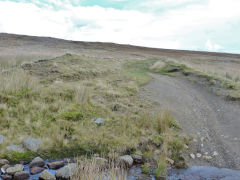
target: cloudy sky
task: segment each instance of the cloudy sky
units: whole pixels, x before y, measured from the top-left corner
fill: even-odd
[[[48,36],[72,40],[87,41],[92,41],[113,42],[117,43],[138,45],[151,47],[181,49],[213,51],[240,53],[240,0],[0,0],[0,32],[42,36]]]

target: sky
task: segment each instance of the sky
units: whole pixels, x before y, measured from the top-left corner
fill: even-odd
[[[47,36],[71,40],[84,41],[93,41],[110,42],[160,48],[179,49],[209,51],[221,52],[240,53],[240,0],[0,0],[0,32],[40,36]]]

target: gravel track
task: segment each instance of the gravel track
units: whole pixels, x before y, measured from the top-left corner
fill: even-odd
[[[140,92],[141,97],[160,103],[161,108],[165,108],[170,109],[175,118],[180,124],[184,133],[194,136],[193,144],[190,148],[189,153],[197,154],[198,153],[202,155],[199,159],[196,155],[194,159],[190,158],[188,160],[190,165],[208,165],[236,169],[240,169],[240,108],[238,105],[228,101],[210,92],[210,91],[196,83],[190,81],[186,79],[178,77],[172,77],[156,74],[152,74],[153,80],[145,86],[144,86]],[[213,157],[210,159],[206,159],[206,157]]]

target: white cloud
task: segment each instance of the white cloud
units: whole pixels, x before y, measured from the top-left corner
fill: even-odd
[[[217,51],[223,48],[220,46],[220,45],[212,43],[210,40],[207,40],[206,44],[205,45],[206,50],[211,51]]]
[[[41,8],[33,4],[27,3],[18,3],[7,1],[0,1],[0,32],[45,36],[50,36],[74,40],[87,41],[97,41],[123,43],[130,44],[154,47],[181,49],[206,49],[210,51],[220,51],[224,50],[231,51],[231,47],[224,49],[212,42],[216,42],[220,44],[224,47],[226,42],[230,44],[240,38],[238,32],[233,31],[238,34],[232,34],[233,37],[221,38],[225,34],[230,34],[233,29],[229,24],[240,21],[240,1],[236,0],[209,0],[202,4],[197,3],[198,0],[167,0],[151,1],[156,7],[160,4],[168,3],[170,5],[193,2],[183,7],[166,10],[161,13],[155,13],[133,10],[118,10],[110,8],[104,8],[97,6],[88,7],[78,6],[74,6],[68,3],[64,3],[59,0],[50,0],[55,4],[64,5],[64,8],[57,10],[53,8]]]

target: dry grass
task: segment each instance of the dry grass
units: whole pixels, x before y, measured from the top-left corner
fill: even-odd
[[[102,179],[121,180],[126,180],[127,178],[127,170],[121,167],[117,166],[114,162],[115,161],[111,161],[103,165],[104,164],[101,164],[95,159],[78,158],[77,160],[78,166],[77,170],[75,174],[71,179],[74,180],[80,180],[78,179],[85,180],[97,180]]]
[[[136,69],[127,67],[125,63],[110,59],[96,59],[67,54],[62,57],[55,58],[48,61],[23,64],[25,71],[21,70],[21,67],[16,67],[11,71],[7,68],[5,73],[0,76],[0,83],[5,85],[0,88],[0,133],[6,137],[5,143],[1,146],[0,157],[14,158],[16,160],[27,158],[29,153],[22,155],[18,154],[12,155],[5,151],[5,146],[12,144],[21,144],[29,136],[42,139],[43,143],[40,152],[44,156],[54,158],[60,157],[85,155],[87,153],[98,153],[107,156],[112,156],[112,151],[119,155],[124,153],[130,150],[134,151],[139,148],[140,144],[156,142],[151,146],[156,149],[163,143],[157,139],[162,139],[163,133],[172,123],[169,122],[168,114],[161,110],[157,113],[153,112],[151,103],[140,101],[137,96],[139,86],[145,83],[150,79],[146,72],[139,68]],[[98,126],[91,120],[99,117],[105,118],[103,126]],[[175,136],[175,133],[169,133],[170,136]],[[44,68],[48,66],[56,69]],[[90,169],[87,171],[94,171],[97,169]]]

